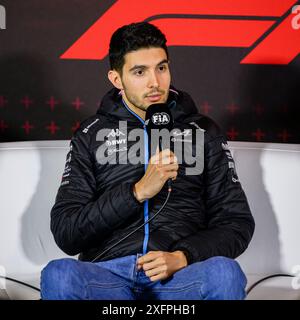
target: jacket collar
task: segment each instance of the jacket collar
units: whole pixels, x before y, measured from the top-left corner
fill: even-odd
[[[122,100],[122,97],[119,89],[113,88],[104,96],[97,111],[97,114],[104,115],[117,121],[125,121],[132,122],[140,124],[140,120],[132,113],[126,108]],[[170,87],[169,96],[167,102],[170,108],[174,121],[181,121],[188,116],[193,114],[198,113],[197,109],[191,97],[187,93],[177,90],[172,86]]]

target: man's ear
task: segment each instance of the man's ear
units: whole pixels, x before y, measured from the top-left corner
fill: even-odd
[[[120,74],[115,70],[110,70],[108,73],[108,78],[115,88],[116,87],[118,89],[123,90],[123,87]]]

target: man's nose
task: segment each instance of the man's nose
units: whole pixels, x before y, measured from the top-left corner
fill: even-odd
[[[150,78],[149,76],[148,86],[151,88],[158,88],[159,86],[159,82],[158,77],[155,71],[151,72],[150,73]]]

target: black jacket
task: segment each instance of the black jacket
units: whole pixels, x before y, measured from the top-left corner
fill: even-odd
[[[198,114],[194,103],[188,94],[172,89],[169,94],[168,103],[174,119],[174,127],[192,134],[192,148],[195,149],[195,135],[198,129],[203,133],[204,163],[203,171],[196,175],[186,175],[185,169],[192,166],[184,162],[180,164],[177,179],[172,183],[173,190],[166,206],[158,216],[95,261],[106,260],[118,257],[155,250],[169,251],[182,250],[187,254],[189,264],[215,256],[237,257],[247,248],[254,231],[254,221],[245,195],[239,182],[225,137],[215,123],[208,117]],[[106,94],[96,115],[83,122],[72,138],[61,185],[51,212],[51,228],[57,245],[66,253],[70,255],[80,254],[79,259],[90,262],[99,254],[111,246],[155,214],[164,202],[167,195],[167,185],[156,196],[141,204],[133,196],[133,185],[143,176],[146,167],[143,163],[131,164],[99,164],[99,147],[107,145],[99,137],[99,130],[106,128],[106,138],[113,136],[114,143],[110,143],[110,152],[118,158],[127,154],[134,142],[130,142],[124,128],[119,129],[119,121],[126,121],[128,135],[132,129],[144,128],[143,121],[129,110],[123,102],[118,90],[113,89]],[[127,140],[127,147],[122,145]]]

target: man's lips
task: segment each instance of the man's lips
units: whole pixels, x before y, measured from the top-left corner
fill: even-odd
[[[149,100],[152,102],[154,102],[160,100],[162,96],[162,94],[154,94],[152,95],[148,95],[147,98]]]

